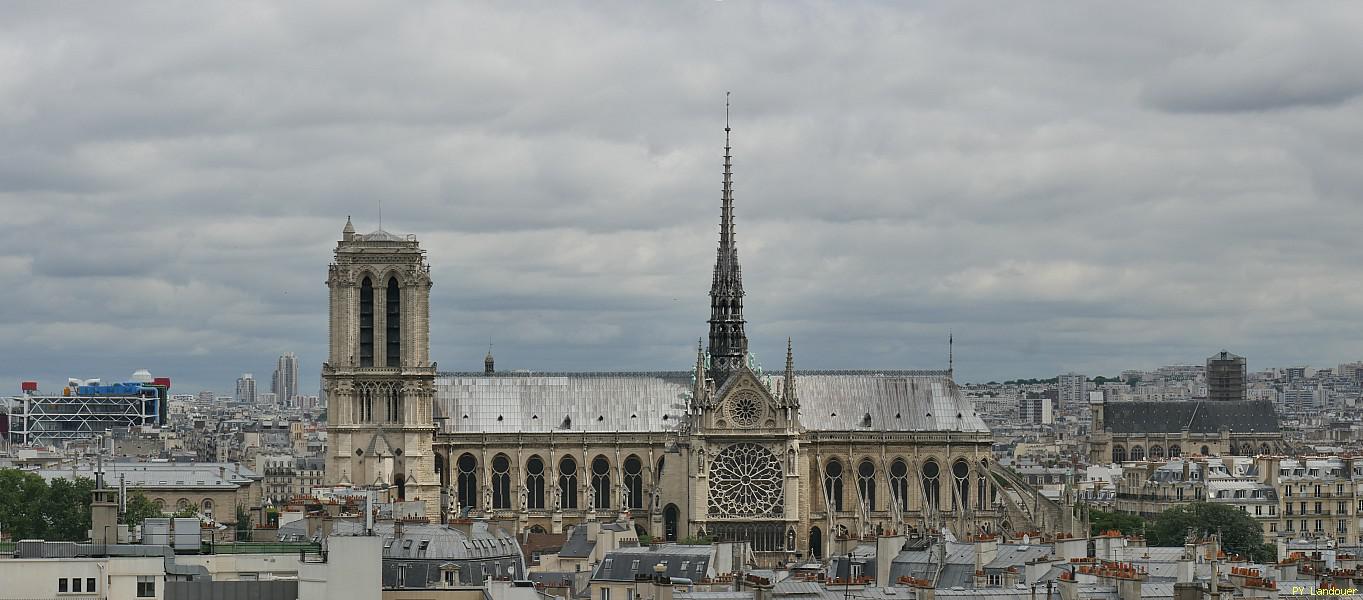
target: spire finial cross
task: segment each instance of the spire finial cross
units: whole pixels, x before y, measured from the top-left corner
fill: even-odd
[[[730,128],[730,96],[731,92],[726,91],[726,110],[725,131],[728,132]]]

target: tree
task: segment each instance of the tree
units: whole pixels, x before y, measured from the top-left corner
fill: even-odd
[[[37,474],[24,472],[17,469],[0,469],[0,531],[8,534],[11,539],[45,539],[47,535],[47,523],[42,513],[42,505],[48,494],[48,487],[44,479]]]
[[[74,481],[63,478],[53,479],[48,486],[46,497],[38,510],[46,526],[45,539],[57,541],[83,541],[89,539],[88,533],[91,527],[90,507],[94,481],[88,478],[78,477]]]
[[[1146,526],[1146,521],[1139,516],[1127,513],[1090,510],[1091,534],[1096,535],[1115,529],[1125,535],[1141,534]]]
[[[249,513],[245,507],[241,505],[237,505],[235,513],[236,522],[235,523],[236,541],[250,541],[252,538],[251,519]]]
[[[1274,547],[1263,542],[1262,528],[1247,513],[1233,506],[1203,502],[1195,502],[1168,509],[1161,513],[1147,529],[1147,543],[1152,546],[1182,546],[1190,532],[1200,537],[1220,533],[1222,548],[1229,552],[1245,555],[1255,562],[1274,560],[1276,553]]]
[[[177,518],[198,518],[198,513],[197,508],[192,505],[188,505],[172,514],[172,517]]]
[[[131,527],[139,525],[147,518],[154,518],[163,516],[162,509],[140,492],[136,492],[127,498],[124,512],[121,522]]]
[[[90,503],[94,482],[88,478],[54,479],[50,484],[39,475],[12,469],[0,469],[0,530],[10,535],[12,539],[42,539],[56,541],[85,541],[90,527]]]

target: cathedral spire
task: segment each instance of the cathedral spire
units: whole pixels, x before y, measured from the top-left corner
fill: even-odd
[[[794,406],[798,404],[793,358],[793,347],[791,337],[788,337],[785,373],[782,391],[785,406]]]
[[[728,373],[738,370],[746,363],[748,346],[742,310],[743,291],[740,267],[737,254],[734,230],[731,156],[728,93],[726,92],[725,146],[720,233],[711,291],[711,317],[709,321],[709,347],[717,382],[722,381]]]

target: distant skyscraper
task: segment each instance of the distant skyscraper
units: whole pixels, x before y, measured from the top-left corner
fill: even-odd
[[[1086,405],[1088,400],[1088,384],[1086,375],[1072,373],[1058,375],[1058,383],[1059,403],[1061,408]]]
[[[290,352],[284,354],[277,359],[277,366],[272,379],[272,390],[280,403],[287,404],[294,396],[298,395],[298,361],[294,353]]]
[[[1206,364],[1206,372],[1208,391],[1208,399],[1214,401],[1241,401],[1246,399],[1246,388],[1247,370],[1246,359],[1223,350],[1207,359]]]
[[[256,399],[256,390],[255,381],[251,373],[244,373],[242,377],[237,380],[236,387],[236,401],[239,403],[249,403],[254,404]]]
[[[207,390],[199,392],[197,397],[199,402],[204,403],[210,404],[215,400],[216,394],[212,391]]]

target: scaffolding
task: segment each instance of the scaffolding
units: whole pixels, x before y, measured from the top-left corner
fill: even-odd
[[[134,395],[86,395],[56,396],[25,394],[11,398],[8,415],[10,442],[18,444],[45,444],[58,445],[73,440],[89,439],[110,429],[130,429],[159,424],[159,398]]]

